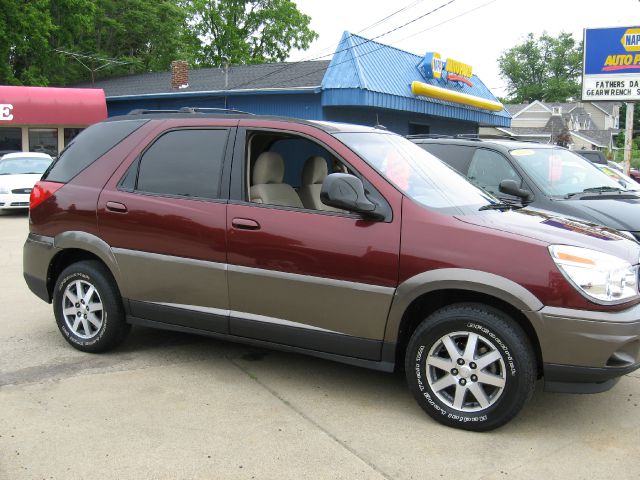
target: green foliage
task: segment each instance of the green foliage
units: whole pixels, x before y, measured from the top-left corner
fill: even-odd
[[[226,1],[196,0],[0,0],[0,84],[33,85],[63,85],[107,76],[168,70],[172,60],[182,59],[199,66],[221,65],[226,57],[230,63],[256,63],[285,60],[292,48],[306,49],[318,35],[309,28],[310,18],[300,12],[292,0],[230,0]],[[86,56],[78,59],[56,52],[56,48]],[[105,64],[104,58],[117,60],[126,64]]]
[[[220,66],[227,62],[233,64],[251,64],[278,61],[284,61],[292,48],[305,49],[319,36],[309,28],[310,17],[300,12],[292,0],[194,0],[181,2],[189,14],[188,27],[193,39],[191,45],[199,44],[200,48],[194,55],[195,62],[202,66]]]
[[[580,79],[582,64],[582,42],[577,43],[569,33],[562,33],[557,37],[553,37],[544,32],[537,40],[531,32],[522,43],[503,52],[498,60],[501,75],[508,83],[508,100],[512,103],[531,102],[537,100],[551,102],[564,102],[570,99],[578,98],[580,94]]]

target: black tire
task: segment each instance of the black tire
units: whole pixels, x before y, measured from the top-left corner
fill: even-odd
[[[501,311],[485,305],[473,303],[462,303],[445,307],[428,316],[415,330],[408,344],[405,357],[405,371],[409,387],[420,406],[432,417],[444,425],[471,431],[487,431],[500,427],[514,418],[533,394],[537,375],[535,354],[526,334],[518,324]],[[483,354],[462,359],[466,345],[471,338],[478,338],[474,352]],[[461,354],[454,360],[446,345],[450,339]],[[491,357],[481,358],[489,353],[496,359],[486,367],[480,367]],[[502,387],[481,382],[481,379],[502,382]],[[459,389],[462,401],[454,408]],[[432,386],[438,380],[443,381],[436,385],[437,393]],[[435,367],[433,363],[442,363],[442,367]],[[478,364],[474,362],[468,358],[477,358]],[[454,382],[446,388],[438,387]],[[453,365],[450,371],[445,370],[449,365]],[[485,406],[478,400],[481,395]],[[477,333],[477,337],[468,335]],[[464,362],[460,367],[459,360]]]
[[[130,330],[130,324],[127,324],[121,297],[115,281],[109,270],[99,261],[88,260],[75,263],[65,268],[57,278],[53,294],[53,305],[54,313],[58,327],[66,341],[77,349],[85,352],[96,353],[107,351],[114,348],[122,342]],[[68,309],[76,309],[81,313],[78,318],[81,322],[85,310],[86,304],[78,302],[76,307],[65,293],[68,287],[77,293],[78,280],[82,287],[92,286],[96,289],[92,299],[99,299],[102,305],[102,309],[95,312],[92,318],[99,322],[99,327],[89,323],[79,322],[76,333],[71,322],[75,317],[66,316],[63,311],[66,305]]]

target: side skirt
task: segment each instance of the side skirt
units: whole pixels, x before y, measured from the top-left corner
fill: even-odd
[[[394,372],[394,362],[388,361],[376,361],[329,353],[287,345],[270,341],[261,340],[228,334],[156,321],[137,317],[131,315],[127,315],[127,321],[133,325],[148,327],[194,334],[215,338],[220,340],[229,341],[277,350],[303,354],[351,365],[386,372]]]

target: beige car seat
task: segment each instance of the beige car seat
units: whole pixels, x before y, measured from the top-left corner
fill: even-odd
[[[250,201],[258,203],[303,208],[303,205],[298,195],[290,185],[283,183],[284,173],[284,162],[281,155],[275,152],[263,152],[258,157],[254,165],[252,176],[252,185],[250,188]]]
[[[299,189],[299,195],[305,208],[326,211],[341,211],[332,207],[326,205],[321,202],[320,195],[322,184],[328,173],[327,161],[322,156],[312,156],[306,160],[302,174],[302,183]]]

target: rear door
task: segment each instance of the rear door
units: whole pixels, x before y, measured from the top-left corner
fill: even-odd
[[[133,316],[155,321],[222,333],[228,333],[228,301],[226,267],[226,209],[228,197],[228,166],[236,130],[231,119],[214,128],[205,122],[195,121],[188,125],[167,119],[151,139],[129,156],[103,189],[98,202],[98,221],[101,237],[111,245],[120,271],[122,296],[126,298]]]
[[[231,200],[228,209],[228,267],[230,330],[232,334],[320,351],[373,360],[380,359],[386,319],[397,282],[400,240],[401,195],[352,152],[330,135],[305,125],[241,121],[236,148],[232,176]],[[284,183],[289,178],[297,160],[304,162],[307,152],[337,159],[366,180],[369,191],[389,206],[389,216],[386,221],[374,221],[346,212],[332,212],[248,202],[250,157],[259,153],[249,143],[249,136],[255,132],[280,134],[285,132],[298,147],[286,149],[282,140],[277,143],[285,161]]]

